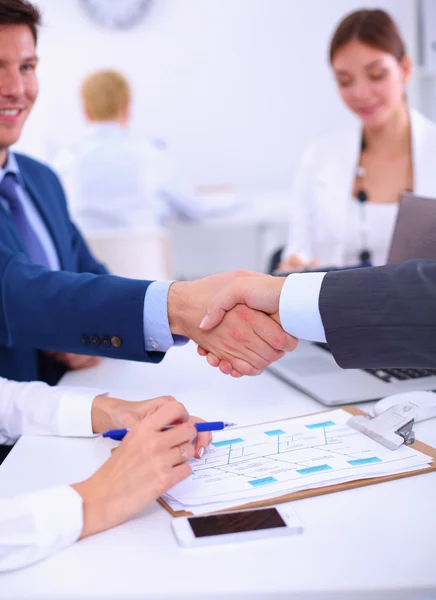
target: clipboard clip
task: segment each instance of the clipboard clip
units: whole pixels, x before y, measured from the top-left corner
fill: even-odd
[[[371,419],[366,416],[353,416],[346,422],[349,426],[373,439],[389,449],[395,450],[403,444],[407,445],[414,444],[415,438],[413,429],[417,407],[412,403],[394,405],[379,415]]]

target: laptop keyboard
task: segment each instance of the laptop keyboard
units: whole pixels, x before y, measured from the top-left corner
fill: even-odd
[[[368,373],[383,381],[388,383],[413,379],[418,379],[426,377],[435,376],[436,374],[436,369],[403,368],[386,368],[382,369],[363,369]],[[315,345],[329,352],[331,352],[327,344],[318,342],[313,345]]]
[[[419,379],[436,375],[436,369],[427,369],[405,368],[386,368],[382,369],[365,369],[366,372],[378,378],[379,379],[388,383],[398,381],[403,381],[411,379]]]

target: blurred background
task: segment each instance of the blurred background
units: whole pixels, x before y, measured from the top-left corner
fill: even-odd
[[[131,128],[136,135],[165,141],[184,180],[195,186],[225,186],[238,196],[238,207],[231,214],[198,221],[176,221],[168,223],[171,247],[171,273],[178,278],[190,278],[238,267],[265,271],[270,251],[286,241],[289,187],[304,146],[325,132],[346,127],[354,118],[338,99],[327,55],[328,42],[336,25],[346,13],[362,7],[386,9],[396,21],[416,66],[408,91],[409,102],[430,118],[436,117],[432,64],[426,58],[423,35],[425,2],[417,0],[379,0],[376,4],[350,0],[157,0],[38,0],[44,22],[38,47],[40,96],[16,148],[56,167],[59,156],[80,141],[86,127],[79,100],[80,85],[85,76],[97,69],[118,69],[128,77],[133,91]],[[130,27],[121,22],[132,12]]]

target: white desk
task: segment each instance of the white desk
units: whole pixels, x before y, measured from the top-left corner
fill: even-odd
[[[294,506],[306,527],[304,535],[280,539],[188,550],[178,547],[170,529],[170,515],[155,503],[136,519],[115,529],[84,540],[63,552],[31,568],[0,576],[0,598],[34,598],[45,599],[77,598],[218,599],[273,598],[348,600],[366,598],[382,599],[433,600],[436,596],[436,473],[294,502]],[[236,380],[223,376],[196,356],[192,344],[184,348],[174,348],[160,365],[107,361],[93,370],[66,375],[64,382],[70,384],[103,386],[128,398],[150,397],[162,394],[173,394],[194,413],[209,419],[231,420],[240,424],[287,417],[319,410],[321,405],[268,374],[259,377]],[[76,481],[90,474],[102,460],[107,450],[101,439],[72,439],[23,437],[0,469],[0,494],[29,491],[43,486]],[[416,426],[417,438],[436,445],[436,424],[434,420]]]

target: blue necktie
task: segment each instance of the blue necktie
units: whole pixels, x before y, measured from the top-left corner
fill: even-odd
[[[8,202],[10,214],[18,229],[28,253],[31,262],[49,268],[49,264],[47,256],[39,239],[29,223],[22,206],[16,190],[17,180],[15,173],[7,172],[0,184],[0,195]]]

